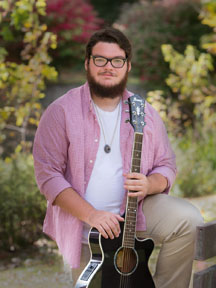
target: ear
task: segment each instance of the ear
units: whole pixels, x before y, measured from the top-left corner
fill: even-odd
[[[87,59],[85,59],[85,70],[87,71],[89,63],[89,60]]]
[[[128,65],[128,72],[132,71],[131,70],[131,62],[129,60]]]

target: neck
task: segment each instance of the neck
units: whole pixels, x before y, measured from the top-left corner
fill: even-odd
[[[121,96],[117,96],[117,97],[112,99],[110,98],[102,98],[95,95],[92,95],[92,99],[97,106],[101,109],[105,111],[109,111],[110,112],[114,111],[117,106],[121,100],[122,97]]]

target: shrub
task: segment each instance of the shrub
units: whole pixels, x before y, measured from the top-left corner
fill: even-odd
[[[124,8],[116,26],[123,30],[132,42],[133,46],[133,67],[132,72],[141,79],[142,84],[146,90],[164,89],[169,90],[165,83],[165,80],[169,73],[169,66],[164,62],[161,50],[161,44],[172,44],[177,51],[182,53],[185,50],[187,43],[199,48],[200,37],[204,34],[209,32],[211,30],[207,26],[202,24],[198,18],[200,6],[199,1],[195,0],[189,1],[184,0],[170,1],[143,1]]]
[[[40,16],[39,21],[44,24],[43,28],[57,35],[58,47],[54,50],[48,50],[53,59],[53,66],[62,67],[75,64],[83,60],[84,50],[85,45],[91,34],[103,25],[103,20],[98,17],[93,7],[88,0],[33,0],[35,1],[24,0],[20,1],[12,0],[10,5],[0,4],[5,9],[14,10],[13,17],[16,20],[11,24],[8,18],[1,22],[0,37],[0,46],[4,47],[8,52],[7,60],[18,63],[22,62],[21,53],[25,45],[23,41],[25,30],[30,28],[28,18],[35,20]],[[13,7],[19,4],[19,14]],[[38,35],[34,29],[35,35]],[[7,0],[3,0],[6,4]],[[37,10],[39,6],[40,11]],[[33,36],[32,40],[35,40]]]
[[[104,1],[98,0],[91,0],[92,5],[93,5],[98,12],[100,17],[104,19],[106,25],[112,25],[114,21],[116,21],[121,11],[121,7],[126,3],[124,2],[131,3],[137,2],[140,0],[126,0],[128,1],[122,0],[117,0],[119,1],[113,0],[102,0]]]
[[[176,154],[178,173],[175,186],[174,185],[173,193],[184,197],[194,197],[208,195],[216,193],[216,156],[215,152],[216,142],[216,136],[215,132],[216,122],[216,117],[212,116],[202,125],[198,125],[195,130],[188,129],[186,134],[180,138],[176,138],[172,142],[174,150]]]
[[[167,85],[169,86],[176,98],[172,97],[173,104],[168,106],[167,117],[174,122],[176,127],[175,135],[178,130],[183,133],[186,127],[195,127],[197,121],[201,123],[203,121],[214,113],[216,106],[216,101],[215,97],[216,93],[216,89],[213,85],[213,80],[211,74],[214,69],[213,62],[211,55],[207,53],[199,53],[192,45],[188,45],[183,55],[179,53],[170,45],[162,45],[162,49],[165,59],[168,63],[171,71],[166,80]]]
[[[43,92],[47,80],[51,81],[56,79],[57,75],[55,68],[50,65],[51,59],[48,50],[56,48],[56,36],[47,30],[47,26],[40,21],[40,16],[45,15],[45,9],[46,5],[45,0],[28,0],[12,1],[2,0],[0,4],[0,24],[3,29],[0,38],[0,67],[0,142],[3,142],[2,148],[4,153],[4,157],[14,151],[14,147],[21,142],[24,143],[29,140],[29,130],[34,130],[38,123],[41,111],[40,99],[45,96]],[[21,39],[21,48],[19,59],[15,62],[12,61],[13,55],[13,44],[16,40],[16,34],[12,34],[14,30],[19,35],[18,40]]]
[[[44,198],[40,193],[38,189],[35,181],[33,165],[33,158],[31,154],[17,153],[10,158],[6,158],[6,160],[0,160],[0,239],[0,248],[12,250],[21,248],[32,243],[42,236],[42,229],[41,224],[43,220],[46,208],[46,202]]]
[[[55,65],[60,66],[64,66],[73,65],[82,60],[85,54],[85,45],[92,33],[97,30],[101,27],[103,23],[102,19],[99,19],[91,4],[84,0],[47,0],[47,15],[44,20],[48,27],[49,31],[51,31],[57,35],[58,45],[57,49],[54,51],[52,53]]]

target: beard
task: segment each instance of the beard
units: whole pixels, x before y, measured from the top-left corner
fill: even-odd
[[[87,73],[87,81],[88,81],[91,93],[101,98],[108,98],[113,99],[119,97],[119,95],[123,95],[124,91],[126,87],[128,76],[128,69],[126,72],[122,80],[117,84],[111,86],[107,86],[99,84],[91,74],[89,67],[88,66]]]

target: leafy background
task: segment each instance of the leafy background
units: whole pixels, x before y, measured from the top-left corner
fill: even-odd
[[[140,1],[54,0],[1,0],[0,5],[0,198],[0,256],[7,252],[7,257],[16,265],[13,254],[24,249],[39,247],[48,251],[53,251],[42,232],[42,225],[46,208],[46,201],[39,191],[35,181],[32,154],[32,145],[35,131],[42,113],[45,108],[44,103],[52,101],[48,98],[50,88],[68,85],[72,87],[85,81],[84,63],[83,54],[87,40],[93,32],[107,25],[112,25],[123,31],[133,43],[133,67],[128,86],[135,87],[146,95],[149,102],[158,110],[166,125],[177,158],[178,174],[172,193],[174,196],[201,199],[210,195],[215,195],[216,187],[216,155],[215,151],[216,143],[215,129],[216,123],[215,111],[216,107],[215,64],[216,44],[216,1],[182,0]],[[207,222],[216,216],[206,216],[208,211],[204,208],[202,212]],[[48,257],[50,263],[56,260]]]

